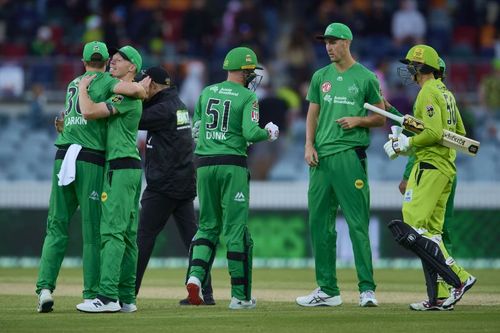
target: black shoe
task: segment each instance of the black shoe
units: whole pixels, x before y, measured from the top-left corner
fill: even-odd
[[[205,305],[214,305],[216,304],[214,298],[213,299],[213,294],[205,294],[207,295],[203,295]]]
[[[200,305],[214,305],[216,304],[212,294],[206,294],[208,295],[203,295],[204,301],[204,303]],[[187,298],[186,298],[179,301],[179,305],[184,306],[186,306],[193,305],[188,302]]]
[[[191,305],[188,301],[188,299],[186,298],[184,299],[183,299],[179,301],[179,305],[183,306],[187,305]]]

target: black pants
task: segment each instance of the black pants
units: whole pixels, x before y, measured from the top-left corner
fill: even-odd
[[[161,193],[150,191],[146,188],[142,196],[141,203],[142,208],[141,211],[137,237],[138,251],[138,260],[136,278],[136,294],[138,294],[146,268],[152,253],[157,236],[163,229],[171,215],[173,215],[181,237],[187,251],[189,251],[190,244],[198,228],[194,211],[193,199],[189,199],[181,200],[173,199]],[[208,276],[207,283],[203,291],[203,295],[212,294],[211,276]]]

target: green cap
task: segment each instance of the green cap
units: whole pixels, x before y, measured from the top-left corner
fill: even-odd
[[[400,60],[402,63],[407,64],[411,62],[415,62],[424,64],[438,70],[440,69],[439,60],[439,56],[435,49],[427,45],[414,45],[408,52],[405,59]]]
[[[226,56],[223,65],[223,69],[230,71],[234,70],[255,69],[262,69],[262,67],[257,66],[258,63],[256,54],[250,48],[244,47],[237,47],[229,51]]]
[[[142,58],[138,51],[133,47],[129,45],[125,45],[127,46],[124,46],[119,49],[115,49],[114,51],[118,52],[124,59],[130,62],[136,66],[136,73],[140,73],[142,66]]]
[[[105,61],[109,59],[109,54],[107,46],[102,42],[97,41],[93,41],[86,44],[85,45],[83,51],[83,61]]]
[[[349,27],[347,25],[340,23],[331,23],[326,29],[324,35],[320,35],[315,37],[318,39],[323,40],[327,38],[340,39],[353,40],[353,36],[351,31]]]

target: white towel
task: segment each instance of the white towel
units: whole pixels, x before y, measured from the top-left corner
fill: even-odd
[[[58,182],[58,186],[65,186],[69,184],[75,180],[76,174],[76,160],[79,153],[83,146],[76,144],[71,144],[68,149],[63,160],[59,173],[57,175],[59,179]]]

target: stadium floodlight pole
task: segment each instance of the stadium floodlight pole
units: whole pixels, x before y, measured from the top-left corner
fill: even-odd
[[[448,130],[443,130],[443,137],[439,143],[444,146],[448,147],[472,156],[476,156],[479,150],[480,142],[453,132]],[[424,122],[421,120],[409,115],[405,115],[402,117],[391,113],[368,103],[364,103],[364,108],[396,121],[405,129],[417,134],[423,131],[425,128]]]

